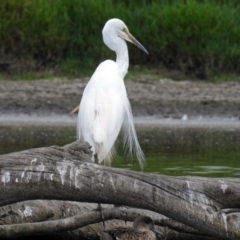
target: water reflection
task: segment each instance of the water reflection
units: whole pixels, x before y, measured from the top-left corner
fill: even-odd
[[[146,163],[144,171],[149,172],[162,174],[174,176],[188,176],[223,177],[240,177],[240,152],[227,152],[219,154],[211,154],[209,149],[209,155],[205,153],[202,155],[199,153],[194,154],[192,153],[181,154],[169,153],[150,155],[146,154]],[[133,170],[140,170],[136,161],[134,161],[130,164],[124,159],[118,158],[118,160],[114,162],[113,166]]]
[[[214,125],[206,126],[191,126],[161,125],[161,127],[153,126],[145,127],[147,128],[142,127],[138,134],[141,140],[141,146],[143,146],[146,157],[146,165],[144,171],[176,176],[187,176],[224,177],[239,177],[240,173],[240,127],[219,127]],[[120,159],[114,162],[114,166],[135,170],[139,170],[139,168],[136,161],[132,161],[130,166],[127,160]]]

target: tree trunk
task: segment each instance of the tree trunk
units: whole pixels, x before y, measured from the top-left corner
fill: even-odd
[[[123,205],[143,209],[150,210],[156,225],[167,227],[180,233],[189,234],[200,239],[218,238],[225,239],[240,239],[239,201],[240,195],[239,179],[227,179],[191,177],[173,177],[100,166],[91,162],[91,151],[88,144],[77,141],[63,147],[54,146],[47,148],[39,148],[0,156],[0,207],[0,240],[4,237],[14,238],[20,236],[52,233],[73,230],[83,226],[102,221],[99,212],[92,211],[93,205],[85,205],[81,207],[78,202],[99,203]],[[118,209],[106,208],[103,213],[106,219],[118,218],[132,221],[140,212],[135,209]],[[55,201],[42,201],[38,199],[47,200],[60,200],[57,205]],[[165,230],[163,234],[170,236],[169,232]],[[140,214],[151,214],[142,210]],[[33,201],[20,203],[27,200],[39,200]],[[102,231],[100,227],[96,232]]]

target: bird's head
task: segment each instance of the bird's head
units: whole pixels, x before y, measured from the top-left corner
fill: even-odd
[[[151,218],[147,216],[141,216],[137,217],[134,221],[133,226],[136,231],[140,232],[144,232],[150,230],[155,233],[161,234],[154,226],[153,222]]]
[[[106,45],[110,45],[108,43],[109,39],[113,40],[115,36],[115,40],[118,37],[127,41],[131,42],[143,51],[148,54],[148,51],[144,48],[142,44],[136,40],[136,39],[130,32],[124,22],[119,19],[114,18],[107,21],[104,27],[102,32],[103,34],[103,38]],[[112,36],[114,37],[111,37]]]

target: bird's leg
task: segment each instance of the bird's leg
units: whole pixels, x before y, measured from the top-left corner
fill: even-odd
[[[98,211],[100,211],[101,216],[103,224],[103,227],[105,231],[105,220],[103,212],[103,208],[101,204],[99,202],[98,205],[96,209],[93,210]],[[99,163],[98,162],[98,158],[97,154],[94,154],[94,158],[95,162]]]
[[[93,156],[94,160],[94,163],[97,164],[98,164],[98,157],[96,152]]]
[[[98,207],[100,211],[103,222],[103,226],[105,230],[105,220],[103,212],[103,208],[101,204],[99,203],[98,202]]]
[[[98,164],[99,165],[97,153],[93,152],[92,157],[92,159],[91,159],[94,164]],[[94,149],[93,151],[95,151]]]
[[[98,205],[96,209],[93,209],[93,211],[100,211],[101,216],[103,224],[103,227],[105,231],[105,220],[103,212],[103,208],[101,204],[99,202]]]

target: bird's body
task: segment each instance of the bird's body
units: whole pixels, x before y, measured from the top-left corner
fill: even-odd
[[[81,124],[83,130],[81,134],[84,140],[88,142],[92,147],[93,153],[97,153],[99,164],[106,158],[107,164],[110,160],[114,150],[112,148],[121,128],[125,116],[127,95],[123,80],[118,75],[114,74],[119,72],[118,67],[114,61],[107,60],[99,65],[85,89],[80,106],[80,118],[82,113],[83,114]],[[99,78],[100,73],[104,78],[104,79]],[[110,72],[106,71],[110,67]],[[107,76],[105,77],[106,73],[107,72]]]
[[[156,234],[153,232],[149,230],[149,231],[142,232],[138,232],[131,228],[127,228],[121,227],[123,228],[116,228],[103,233],[102,234],[100,239],[103,240],[117,240],[115,239],[122,240],[156,240]]]
[[[112,156],[114,152],[114,144],[121,129],[123,130],[125,144],[129,149],[130,153],[133,153],[138,159],[141,166],[143,162],[143,153],[138,142],[134,126],[131,108],[128,98],[124,82],[124,78],[127,72],[129,63],[128,58],[128,52],[127,45],[124,39],[129,40],[129,36],[132,37],[135,44],[140,44],[130,34],[125,24],[120,19],[110,19],[105,25],[103,31],[103,39],[105,44],[112,50],[116,52],[117,58],[116,62],[111,60],[106,60],[99,65],[92,76],[85,89],[80,104],[80,109],[78,115],[78,138],[88,142],[92,147],[93,154],[97,154],[98,163],[101,163],[104,159],[106,164],[110,165]],[[141,45],[138,46],[143,48]]]
[[[133,228],[131,227],[118,227],[102,232],[100,236],[100,240],[117,240],[115,239],[122,240],[156,240],[157,238],[155,233],[161,234],[160,232],[155,229],[151,218],[142,216],[135,219],[134,222]]]

